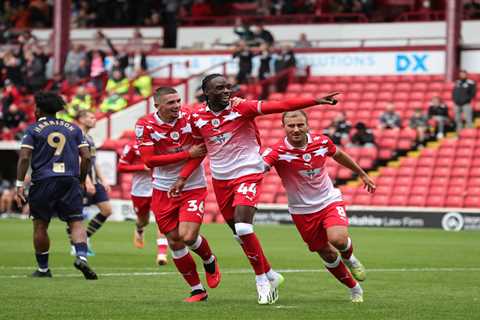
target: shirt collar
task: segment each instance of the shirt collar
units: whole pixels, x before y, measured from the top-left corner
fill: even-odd
[[[212,110],[209,107],[207,103],[205,109],[208,113],[209,112],[217,116],[221,114],[223,112],[227,110],[230,110],[231,108],[231,102],[229,102],[228,106],[224,109],[218,112],[216,112]]]
[[[166,122],[161,119],[158,115],[156,111],[154,114],[154,118],[159,125],[164,125],[162,124],[168,125],[173,127],[176,123],[176,121],[179,119],[176,119],[172,122]]]
[[[307,144],[303,147],[300,148],[292,146],[288,141],[287,137],[284,138],[284,142],[288,149],[292,150],[294,149],[305,150],[312,141],[311,135],[308,132],[307,134]]]

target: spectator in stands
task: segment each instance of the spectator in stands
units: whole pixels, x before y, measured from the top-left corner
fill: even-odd
[[[84,86],[79,86],[76,91],[76,93],[66,107],[66,113],[70,120],[74,120],[80,110],[92,110],[93,105],[92,104],[92,98],[90,94],[89,94]]]
[[[446,127],[450,121],[448,110],[448,106],[443,102],[439,96],[434,96],[428,109],[428,115],[429,119],[433,119],[435,122],[436,132],[436,136],[439,140],[445,136]]]
[[[253,41],[255,37],[254,33],[250,30],[250,25],[247,23],[242,21],[240,17],[235,20],[235,24],[234,33],[238,35],[240,39],[241,40],[242,40],[246,43]]]
[[[386,111],[380,116],[379,121],[379,129],[393,129],[397,130],[401,128],[401,119],[398,113],[395,112],[395,106],[392,102],[386,104]]]
[[[22,74],[22,62],[24,56],[20,57],[21,53],[19,55],[15,55],[12,51],[8,50],[3,55],[3,67],[2,74],[6,74],[6,76],[18,89],[24,85],[24,78]]]
[[[95,11],[91,8],[87,0],[83,0],[78,3],[78,8],[74,8],[72,15],[72,25],[76,28],[85,28],[94,26],[97,17]]]
[[[78,71],[80,67],[80,61],[86,59],[86,53],[83,46],[78,44],[74,44],[76,45],[72,45],[72,49],[68,52],[64,68],[65,78],[73,80],[72,82],[78,81]]]
[[[11,79],[6,79],[4,82],[4,88],[2,92],[2,96],[1,103],[2,103],[0,111],[5,114],[12,103],[13,103],[18,105],[21,101],[22,96],[19,90],[13,84],[10,80]]]
[[[133,86],[137,93],[143,97],[148,97],[152,95],[152,84],[153,80],[149,73],[148,72],[144,67],[140,66],[137,70],[136,74],[136,78],[133,82]]]
[[[428,115],[424,114],[421,108],[417,108],[414,112],[409,121],[409,127],[416,130],[417,134],[416,141],[417,147],[420,146],[424,146],[429,136]]]
[[[15,137],[17,140],[21,138],[20,130],[25,129],[27,125],[26,121],[27,119],[26,114],[18,108],[16,104],[11,104],[7,112],[3,114],[3,134],[11,132],[14,133],[18,133]]]
[[[307,39],[307,37],[305,33],[301,33],[298,40],[296,41],[295,42],[294,47],[297,48],[311,48],[312,46],[311,42]]]
[[[78,68],[75,75],[76,80],[79,81],[88,79],[90,77],[91,69],[88,63],[88,60],[86,59],[81,59],[79,63]]]
[[[344,145],[348,143],[349,136],[352,125],[346,118],[346,114],[343,112],[339,112],[326,130],[324,131],[326,135],[328,135],[336,145]]]
[[[365,124],[362,122],[358,122],[355,126],[355,132],[351,138],[351,144],[352,146],[363,147],[367,147],[374,146],[375,144],[375,139],[373,134],[371,130],[367,128]]]
[[[110,78],[107,83],[106,90],[108,96],[102,103],[99,109],[103,112],[115,112],[120,110],[126,107],[128,103],[125,97],[129,90],[129,80],[123,76],[120,70],[115,70]]]
[[[0,213],[7,213],[12,212],[12,207],[14,196],[12,183],[9,181],[0,176]]]
[[[335,127],[332,122],[327,128],[323,130],[323,134],[328,136],[332,141],[334,144],[339,146],[342,145],[342,134],[336,131],[336,127]]]
[[[59,94],[63,92],[67,92],[69,89],[69,85],[67,81],[64,78],[62,73],[55,73],[49,83],[46,87],[45,90],[51,91],[55,92]]]
[[[252,59],[254,55],[253,53],[247,45],[245,41],[241,40],[238,44],[233,54],[233,58],[238,58],[239,67],[237,77],[237,83],[242,84],[248,83],[249,77],[251,76],[252,68]]]
[[[459,132],[463,127],[472,128],[473,124],[473,114],[472,101],[475,97],[476,93],[476,82],[468,78],[467,72],[465,70],[461,70],[459,74],[459,80],[456,81],[453,89],[452,96],[453,100],[455,104],[455,114],[456,128]]]
[[[29,51],[25,51],[25,63],[23,71],[25,77],[25,81],[26,87],[29,93],[34,93],[40,90],[45,86],[46,82],[46,65],[49,59],[42,51],[38,46],[35,52]]]
[[[103,77],[105,73],[105,59],[106,53],[101,50],[95,48],[87,53],[87,58],[89,66],[90,71],[89,75],[93,84],[98,92],[101,92],[103,88]]]
[[[254,31],[255,41],[259,44],[260,44],[264,43],[270,46],[272,46],[274,42],[274,38],[271,32],[265,29],[264,26],[259,24],[255,27]]]
[[[260,63],[258,71],[258,78],[259,80],[263,80],[270,76],[272,71],[271,69],[272,55],[271,48],[268,44],[264,43],[260,45],[260,49],[259,54]]]
[[[286,70],[296,67],[296,59],[294,53],[292,49],[289,45],[282,45],[280,53],[276,56],[275,63],[275,70],[277,74],[282,73],[278,77],[276,85],[277,92],[286,92],[288,85],[291,73]]]

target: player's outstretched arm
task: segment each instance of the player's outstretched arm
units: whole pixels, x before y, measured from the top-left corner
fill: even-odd
[[[258,111],[262,114],[280,113],[284,112],[297,110],[313,106],[322,104],[333,105],[337,104],[338,100],[334,97],[341,93],[337,92],[327,94],[326,96],[311,99],[309,98],[302,98],[288,99],[281,101],[262,101]]]
[[[18,163],[17,164],[17,172],[16,191],[15,200],[19,208],[22,208],[25,203],[26,203],[26,199],[24,191],[24,182],[26,174],[30,165],[32,154],[32,149],[22,147],[20,150]]]
[[[140,146],[139,150],[141,155],[142,161],[150,168],[166,165],[179,162],[187,159],[194,158],[204,157],[206,153],[206,148],[204,144],[199,144],[191,147],[188,151],[184,151],[176,153],[161,155],[156,155],[155,150],[153,146]]]
[[[336,162],[349,169],[356,173],[361,178],[364,183],[364,187],[368,192],[373,193],[375,192],[376,186],[374,182],[362,168],[347,154],[339,149],[338,148],[333,158]]]

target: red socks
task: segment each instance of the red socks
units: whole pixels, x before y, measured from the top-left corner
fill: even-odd
[[[157,252],[158,254],[162,254],[166,255],[167,253],[168,247],[168,243],[167,239],[163,237],[159,237],[158,239],[157,237]]]
[[[196,270],[196,265],[191,255],[186,248],[182,248],[184,249],[172,251],[173,260],[178,270],[182,275],[188,284],[192,287],[200,284],[200,279],[198,274]]]
[[[352,256],[353,250],[353,246],[352,242],[350,238],[348,238],[347,247],[345,249],[341,250],[340,251],[342,258],[348,260]]]
[[[357,284],[357,283],[353,278],[351,274],[341,259],[339,255],[336,260],[332,263],[324,262],[327,269],[332,275],[349,288],[354,288]]]
[[[189,246],[189,248],[201,257],[201,258],[204,262],[209,260],[212,256],[212,252],[209,246],[207,239],[200,235],[199,234],[196,241],[193,245]]]

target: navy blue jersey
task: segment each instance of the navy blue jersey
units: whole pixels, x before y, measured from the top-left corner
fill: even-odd
[[[66,121],[50,117],[42,117],[34,124],[29,126],[22,140],[21,147],[32,149],[32,159],[31,163],[32,171],[32,182],[53,177],[69,176],[78,177],[80,172],[79,165],[79,148],[88,146],[86,141],[80,128]]]
[[[90,135],[86,134],[85,135],[85,139],[88,144],[90,153],[91,155],[91,167],[88,172],[88,175],[92,181],[93,184],[96,184],[98,181],[97,182],[96,166],[95,167],[96,161],[96,147],[93,139]]]

